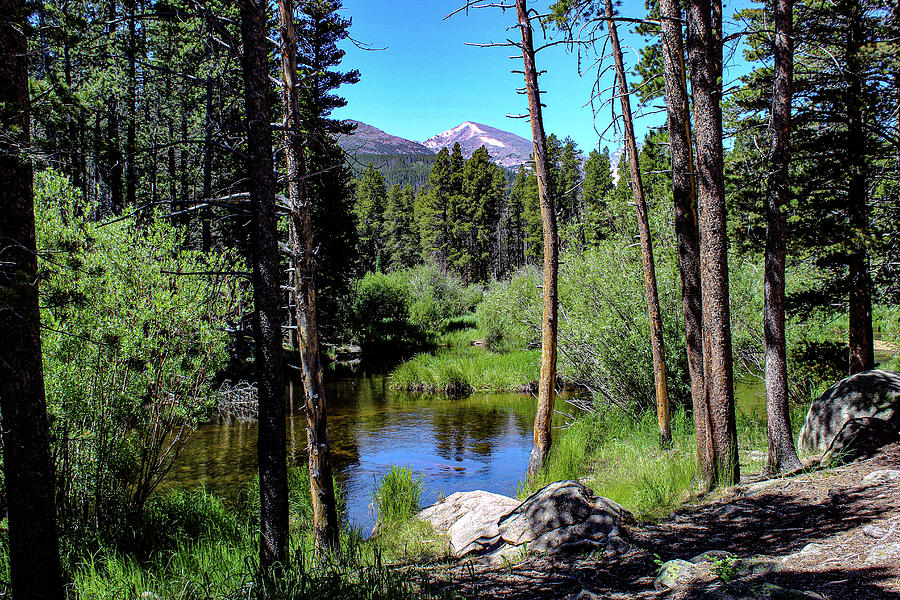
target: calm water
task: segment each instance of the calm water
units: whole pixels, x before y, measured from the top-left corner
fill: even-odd
[[[387,389],[384,375],[362,373],[336,378],[325,384],[329,405],[329,422],[334,470],[346,493],[348,519],[366,531],[372,527],[374,514],[370,506],[373,486],[393,465],[408,466],[424,477],[423,505],[434,503],[440,494],[480,489],[512,496],[526,468],[531,447],[535,400],[531,395],[507,394],[476,394],[464,399],[451,399],[443,396],[406,393]],[[162,487],[196,487],[200,485],[226,496],[235,496],[250,479],[256,477],[256,423],[209,423],[197,431]],[[288,407],[288,456],[290,464],[300,465],[306,462],[305,418],[300,411],[302,404],[299,388],[291,385],[286,392]],[[737,410],[750,414],[765,415],[765,391],[761,379],[750,376],[734,382]],[[559,402],[556,409],[572,413],[571,407]],[[562,425],[562,417],[557,416],[555,426]]]
[[[329,405],[329,427],[336,476],[346,491],[348,519],[366,531],[372,527],[371,493],[376,481],[389,471],[392,465],[408,466],[424,477],[423,505],[434,503],[440,494],[479,489],[514,496],[516,484],[523,476],[531,448],[535,400],[532,396],[515,394],[477,394],[461,399],[451,399],[441,396],[404,393],[388,389],[383,375],[362,374],[326,382]],[[235,495],[247,481],[256,476],[256,423],[212,423],[202,426],[195,434],[164,484],[194,487],[203,484],[210,490],[226,495]],[[306,464],[305,418],[301,412],[300,389],[292,386],[288,390],[288,456],[290,464]],[[557,410],[571,410],[559,402]]]

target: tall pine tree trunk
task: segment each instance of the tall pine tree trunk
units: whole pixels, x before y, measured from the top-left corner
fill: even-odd
[[[720,115],[721,87],[719,78],[722,50],[718,35],[712,30],[712,17],[715,12],[709,0],[688,0],[687,7],[688,34],[687,38],[698,154],[697,159],[702,305],[704,332],[705,379],[708,391],[712,445],[715,465],[713,484],[720,483],[729,484],[738,482],[740,477],[738,457],[733,387],[733,370],[730,325],[726,219],[723,162],[722,131]]]
[[[315,549],[321,553],[339,552],[339,524],[330,457],[330,442],[328,434],[326,400],[318,342],[315,300],[315,262],[310,203],[307,192],[306,173],[296,79],[297,72],[296,51],[297,46],[293,22],[293,0],[279,0],[278,4],[281,32],[284,121],[284,134],[289,198],[291,207],[290,234],[294,307],[301,364],[300,369],[304,391],[307,428],[308,454]]]
[[[651,335],[651,345],[656,397],[659,435],[662,443],[667,445],[671,440],[671,420],[667,381],[665,349],[655,272],[655,268],[647,208],[644,196],[631,110],[623,57],[614,20],[612,0],[605,0],[607,23],[615,64],[622,110],[632,189],[640,238],[646,295]]]
[[[254,327],[258,381],[258,458],[261,507],[260,524],[260,563],[265,581],[278,576],[279,567],[287,563],[288,521],[284,383],[282,355],[282,322],[280,295],[281,272],[279,267],[278,252],[273,153],[272,149],[269,66],[267,44],[267,13],[265,0],[240,0],[241,29],[246,112],[248,123],[248,170],[252,211],[251,252],[254,295]]]
[[[516,0],[518,26],[521,31],[524,74],[528,98],[539,199],[543,229],[544,267],[543,284],[542,346],[538,401],[534,426],[533,446],[527,470],[527,477],[535,476],[544,463],[552,442],[551,428],[555,397],[557,354],[558,307],[557,290],[558,264],[558,238],[554,202],[549,189],[549,168],[546,150],[546,141],[542,118],[542,109],[530,18],[525,0]]]
[[[766,220],[764,333],[765,343],[765,373],[768,443],[768,469],[775,473],[795,471],[802,466],[794,449],[789,410],[785,328],[785,270],[787,231],[786,210],[790,194],[789,168],[790,162],[791,106],[793,67],[792,14],[793,0],[775,0],[774,86],[771,121],[772,143],[770,153],[771,171],[767,193]]]
[[[848,20],[846,69],[847,89],[846,101],[847,113],[847,129],[845,154],[850,160],[850,176],[848,192],[849,219],[852,230],[849,263],[849,373],[853,374],[874,368],[874,341],[872,321],[871,283],[867,248],[868,226],[866,162],[867,158],[866,141],[863,119],[862,62],[861,54],[863,41],[862,20],[862,9],[859,0],[848,0]]]
[[[0,417],[2,421],[3,464],[8,521],[9,561],[12,595],[21,600],[65,598],[60,565],[42,362],[37,281],[37,261],[32,183],[32,167],[28,156],[29,132],[29,111],[27,47],[24,33],[27,14],[23,0],[0,0],[0,113],[0,125],[4,134],[0,142],[0,203],[4,211],[0,223],[0,352]]]
[[[691,129],[685,70],[680,5],[678,0],[660,0],[664,87],[667,109],[675,215],[675,228],[680,276],[692,403],[699,463],[705,482],[709,483],[714,477],[714,464],[710,437],[709,410],[704,373],[699,241],[693,172]]]
[[[125,200],[131,208],[136,205],[137,183],[138,176],[135,162],[136,158],[137,83],[136,66],[136,50],[137,40],[136,29],[135,0],[128,0],[126,4],[128,12],[128,39],[125,45],[127,65],[127,112],[125,155]]]

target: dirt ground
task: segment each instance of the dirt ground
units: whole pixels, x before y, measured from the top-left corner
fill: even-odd
[[[463,563],[440,571],[434,588],[451,588],[465,598],[523,600],[542,599],[591,600],[729,598],[802,598],[834,600],[900,599],[900,480],[863,480],[868,474],[881,470],[900,470],[900,444],[893,444],[868,459],[837,468],[813,472],[789,478],[763,481],[752,475],[714,501],[684,507],[661,522],[632,527],[630,548],[579,555],[530,558],[518,564],[499,567]],[[653,585],[661,564],[672,559],[688,560],[710,550],[731,552],[733,558],[700,564],[675,588],[659,591]]]

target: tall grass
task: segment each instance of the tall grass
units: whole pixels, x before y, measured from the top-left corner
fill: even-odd
[[[479,391],[487,392],[514,391],[538,379],[539,373],[540,353],[536,350],[523,350],[506,353],[496,353],[477,347],[459,347],[439,351],[435,354],[419,354],[390,373],[388,383],[394,389],[441,392]]]
[[[383,525],[393,525],[407,521],[413,517],[418,510],[423,489],[423,482],[421,476],[415,475],[411,469],[407,467],[392,466],[390,472],[383,477],[373,492],[373,503],[377,512],[377,521]]]
[[[698,471],[696,453],[696,443],[692,418],[681,408],[672,417],[672,444],[660,447],[655,411],[648,411],[637,417],[615,410],[607,410],[586,415],[561,432],[556,439],[543,469],[532,479],[520,484],[517,494],[521,499],[551,482],[566,479],[580,479],[597,494],[615,501],[633,513],[638,520],[647,521],[662,518],[697,494]],[[760,468],[760,461],[751,459],[750,450],[764,451],[766,447],[766,432],[764,416],[738,414],[738,436],[741,453],[742,470]],[[802,424],[803,410],[798,407],[794,414],[795,430]]]
[[[373,505],[377,513],[377,525],[369,543],[377,554],[392,560],[406,562],[413,561],[417,562],[438,559],[445,559],[449,557],[449,543],[446,536],[437,532],[428,524],[415,518],[420,506],[423,487],[422,477],[414,474],[412,470],[406,467],[392,466],[391,471],[382,478],[373,492]]]

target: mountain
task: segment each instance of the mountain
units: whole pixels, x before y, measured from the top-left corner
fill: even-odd
[[[391,135],[370,125],[358,121],[350,120],[348,121],[357,125],[357,129],[350,135],[344,135],[338,136],[338,143],[348,154],[355,155],[362,154],[385,155],[400,155],[433,156],[435,151],[417,142]]]
[[[496,164],[508,167],[514,167],[527,162],[533,151],[533,146],[531,141],[511,133],[478,123],[467,121],[454,128],[438,134],[426,140],[423,144],[432,150],[437,151],[444,147],[452,148],[455,143],[459,143],[464,157],[469,158],[480,146],[485,146]]]

